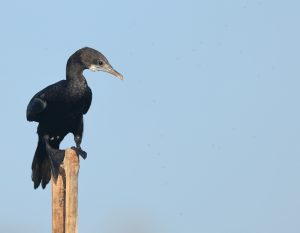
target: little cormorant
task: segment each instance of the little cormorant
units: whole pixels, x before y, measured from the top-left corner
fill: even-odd
[[[92,48],[85,47],[77,51],[68,59],[66,69],[66,80],[62,80],[45,88],[33,96],[28,105],[26,114],[28,121],[35,121],[39,123],[37,130],[38,138],[38,144],[34,156],[32,164],[32,179],[35,189],[41,184],[44,189],[49,182],[52,174],[55,181],[57,179],[60,165],[64,158],[64,150],[60,150],[59,146],[61,142],[68,133],[73,133],[76,147],[72,147],[76,153],[86,159],[87,153],[81,149],[81,145],[83,130],[83,115],[87,113],[91,104],[92,98],[92,93],[82,72],[86,69],[94,71],[104,71],[112,74],[122,80],[123,76],[115,70],[113,68],[103,54]]]

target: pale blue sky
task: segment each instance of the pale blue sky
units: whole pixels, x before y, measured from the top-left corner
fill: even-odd
[[[1,41],[0,46],[1,82],[0,103],[2,107],[1,116],[1,165],[0,232],[16,233],[21,232],[51,232],[50,188],[33,190],[30,167],[37,141],[36,124],[27,122],[25,116],[26,106],[32,95],[44,87],[65,77],[65,65],[69,56],[80,47],[88,46],[97,49],[107,56],[113,66],[127,78],[123,82],[105,73],[85,72],[86,79],[93,91],[93,101],[91,109],[85,118],[85,132],[82,146],[88,153],[88,159],[81,162],[79,190],[79,232],[126,233],[195,233],[295,233],[300,231],[300,163],[299,58],[300,50],[299,15],[300,5],[299,1],[232,0],[228,1],[89,1],[53,1],[46,3],[39,1],[7,1],[1,4],[0,14]],[[72,137],[68,136],[62,147],[74,146]]]

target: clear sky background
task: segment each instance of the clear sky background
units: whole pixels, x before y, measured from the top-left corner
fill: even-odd
[[[222,1],[95,1],[81,1],[6,1],[1,4],[0,15],[1,41],[0,45],[1,83],[0,101],[1,107],[0,232],[13,233],[21,232],[30,233],[51,232],[50,188],[34,190],[31,180],[31,163],[37,142],[36,123],[27,122],[25,116],[26,107],[31,97],[38,91],[48,85],[65,78],[65,67],[68,57],[79,48],[87,46],[100,50],[126,79],[121,81],[106,73],[85,72],[85,76],[93,92],[93,102],[90,110],[85,117],[85,132],[82,146],[88,153],[88,159],[81,162],[79,185],[79,232],[125,233],[300,233],[300,113],[299,109],[300,65],[299,1],[236,0]],[[73,138],[70,134],[63,143],[63,148],[74,146]]]

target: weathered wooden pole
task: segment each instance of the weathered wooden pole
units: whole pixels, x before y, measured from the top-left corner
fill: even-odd
[[[77,225],[78,209],[78,184],[79,162],[79,158],[75,151],[73,150],[66,150],[64,162],[64,165],[66,177],[66,208],[65,225],[66,233],[77,233],[78,231]]]
[[[65,174],[63,174],[63,169],[61,169],[61,171],[59,175],[56,184],[52,179],[52,232],[55,233],[65,233],[64,224],[65,226]]]
[[[78,156],[74,150],[70,149],[65,149],[65,157],[60,169],[59,175],[56,183],[52,182],[52,233],[77,233],[78,231],[77,225],[78,209],[78,182],[79,164],[79,160]]]

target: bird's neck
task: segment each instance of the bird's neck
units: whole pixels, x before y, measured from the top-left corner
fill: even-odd
[[[67,81],[75,82],[85,81],[83,74],[83,70],[81,66],[80,65],[76,63],[68,62],[66,69],[66,77]]]

